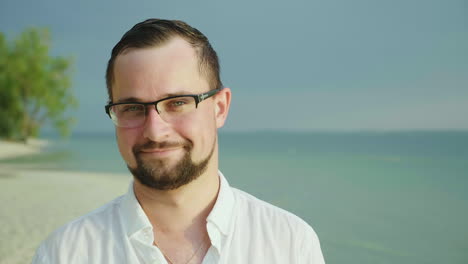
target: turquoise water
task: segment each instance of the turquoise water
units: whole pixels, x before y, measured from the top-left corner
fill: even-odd
[[[220,133],[220,167],[232,185],[252,193],[258,197],[295,213],[312,225],[320,237],[325,258],[328,263],[468,263],[468,132],[415,132],[381,133],[289,133],[261,132],[255,133]],[[74,136],[69,142],[56,143],[48,147],[48,155],[28,159],[47,168],[63,168],[77,170],[111,172],[128,172],[118,152],[113,134],[101,135],[82,134]]]

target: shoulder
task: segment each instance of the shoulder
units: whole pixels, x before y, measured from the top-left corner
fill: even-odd
[[[33,263],[69,263],[70,259],[80,258],[81,253],[88,250],[93,245],[95,245],[111,234],[119,224],[119,206],[122,196],[117,198],[95,210],[72,221],[64,225],[53,232],[43,241],[37,250]]]
[[[75,237],[75,238],[87,235],[88,232],[93,232],[94,234],[98,234],[103,232],[107,232],[112,225],[115,225],[115,221],[118,219],[119,213],[118,207],[119,209],[120,202],[123,196],[121,196],[94,210],[89,213],[78,218],[66,224],[55,231],[49,237],[46,241],[58,239],[64,237]]]
[[[261,225],[271,229],[278,230],[278,229],[287,230],[296,234],[299,235],[306,233],[311,236],[316,238],[317,236],[311,226],[298,216],[292,213],[274,205],[259,199],[256,197],[250,194],[235,188],[233,188],[234,195],[238,207],[239,217],[252,223]]]
[[[264,220],[263,224],[269,225],[270,226],[287,227],[294,230],[307,229],[313,231],[309,224],[308,224],[302,219],[296,215],[292,213],[274,205],[264,201],[250,194],[235,188],[233,188],[233,191],[239,211],[242,215],[252,219],[253,220]]]
[[[243,191],[233,188],[233,191],[236,201],[237,210],[236,229],[243,229],[244,234],[249,234],[249,240],[254,241],[265,248],[270,247],[284,252],[289,249],[288,254],[292,257],[288,259],[298,259],[299,263],[324,263],[319,240],[317,234],[309,224],[296,215],[283,209],[259,199]]]

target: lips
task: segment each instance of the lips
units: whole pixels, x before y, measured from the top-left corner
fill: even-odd
[[[164,148],[148,149],[144,149],[139,152],[140,155],[143,156],[152,157],[156,157],[161,158],[171,156],[183,148],[179,147],[172,147],[170,148]]]
[[[180,148],[181,147],[173,147],[169,148],[165,148],[151,149],[143,149],[139,151],[142,153],[160,153],[176,150]]]
[[[191,144],[184,142],[155,142],[151,141],[144,144],[137,145],[133,148],[133,152],[135,156],[140,156],[138,155],[145,156],[162,157],[169,156],[177,152],[182,151],[189,151],[191,148]]]

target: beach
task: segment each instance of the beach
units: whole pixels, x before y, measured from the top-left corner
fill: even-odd
[[[372,133],[282,133],[278,132],[246,133],[220,133],[220,169],[230,184],[261,199],[294,213],[312,226],[318,235],[326,262],[360,264],[468,263],[468,249],[467,245],[468,199],[468,132],[422,132]],[[0,264],[30,263],[37,246],[55,229],[125,193],[132,178],[116,146],[114,133],[76,133],[65,141],[51,137],[39,144],[26,145],[0,141],[0,193]]]
[[[28,143],[23,143],[8,141],[3,141],[5,140],[0,141],[0,159],[9,159],[21,156],[28,155],[38,154],[41,148],[47,145],[48,142],[45,140],[31,139],[26,142]]]
[[[51,232],[66,223],[96,208],[126,192],[130,180],[130,176],[108,173],[97,173],[56,170],[45,170],[30,164],[4,162],[4,161],[27,155],[40,155],[42,144],[25,144],[0,141],[0,164],[0,264],[11,264],[30,263],[37,247]]]

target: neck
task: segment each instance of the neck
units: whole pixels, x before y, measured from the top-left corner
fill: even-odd
[[[214,205],[218,193],[220,182],[217,170],[217,166],[209,166],[206,171],[195,180],[177,189],[165,191],[157,190],[148,187],[135,180],[134,185],[134,189],[135,195],[152,225],[156,229],[160,232],[169,233],[191,233],[206,229],[206,219]]]

